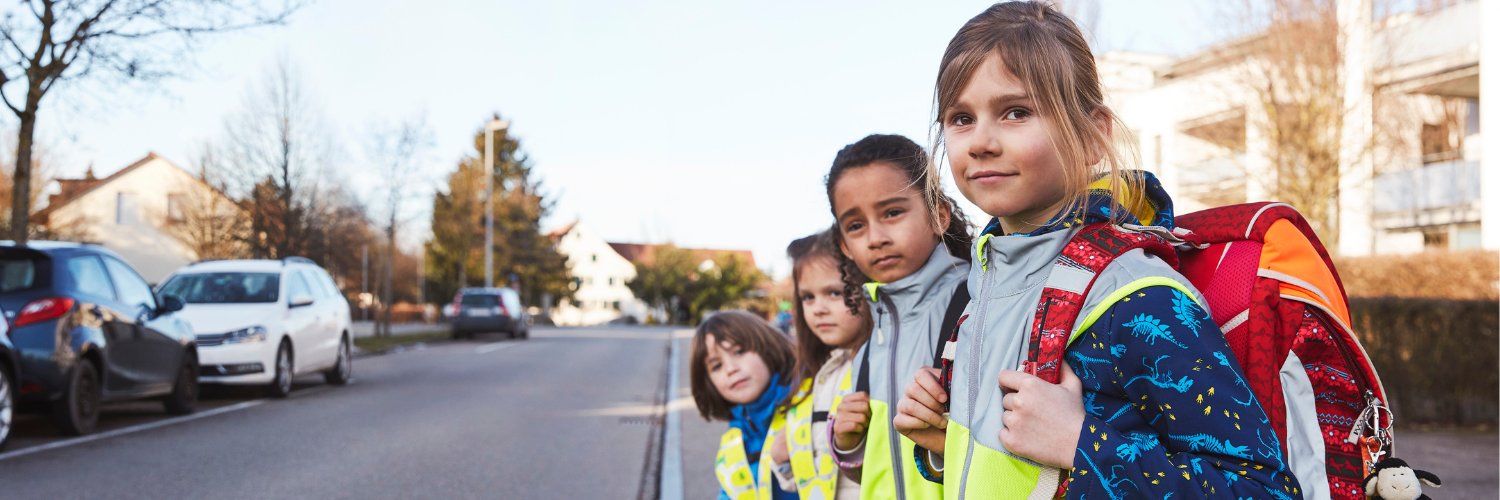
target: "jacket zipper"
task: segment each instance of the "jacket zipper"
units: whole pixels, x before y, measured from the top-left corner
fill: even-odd
[[[970,304],[979,304],[974,309],[977,328],[970,339],[971,346],[968,372],[969,386],[966,392],[968,401],[967,422],[971,429],[965,455],[960,463],[963,471],[959,478],[958,498],[962,500],[966,497],[967,481],[971,468],[973,452],[978,443],[972,431],[974,409],[977,404],[980,353],[982,349],[987,309],[983,307],[988,286],[988,267],[987,263],[981,267],[981,272],[979,292],[971,297]],[[978,247],[977,256],[984,257],[981,261],[987,261],[986,238]],[[958,356],[955,352],[955,367],[958,363]]]
[[[900,401],[893,396],[899,394],[897,371],[897,347],[900,334],[900,316],[892,300],[885,294],[881,294],[880,299],[885,309],[890,311],[891,317],[891,335],[890,340],[887,344],[888,358],[888,389],[887,402]],[[896,486],[896,499],[905,500],[904,465],[900,457],[901,448],[899,439],[900,435],[894,427],[892,416],[888,414],[886,420],[889,435],[891,460]],[[888,413],[895,408],[892,404],[888,409]]]

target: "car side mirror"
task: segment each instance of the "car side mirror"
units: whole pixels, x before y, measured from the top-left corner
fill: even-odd
[[[312,305],[314,303],[314,299],[310,295],[300,294],[291,298],[290,307],[295,308]]]
[[[160,304],[158,310],[158,315],[170,313],[182,310],[185,306],[184,300],[174,295],[165,295],[160,298]]]

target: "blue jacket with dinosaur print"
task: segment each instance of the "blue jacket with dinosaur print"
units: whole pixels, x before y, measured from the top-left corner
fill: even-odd
[[[1104,312],[1069,346],[1064,357],[1082,381],[1085,416],[1068,481],[1067,497],[1094,499],[1149,498],[1301,498],[1301,489],[1287,467],[1276,435],[1220,331],[1198,299],[1200,293],[1165,263],[1138,250],[1126,253],[1103,271],[1088,294],[1079,318],[1102,306]],[[995,385],[1000,370],[1017,369],[1024,358],[1030,322],[1053,261],[1080,225],[1111,220],[1109,197],[1094,192],[1081,212],[1029,233],[1003,233],[996,219],[985,229],[976,249],[977,263],[970,275],[971,300],[955,351],[945,473],[942,479],[946,498],[1028,496],[1026,488],[995,483],[997,457],[1013,456],[997,441],[1003,393]],[[1152,214],[1146,224],[1172,227],[1171,201],[1149,175],[1146,188]],[[1125,287],[1135,291],[1110,304],[1106,296]],[[1133,215],[1113,219],[1128,224],[1141,224]],[[1175,286],[1136,284],[1170,282]]]

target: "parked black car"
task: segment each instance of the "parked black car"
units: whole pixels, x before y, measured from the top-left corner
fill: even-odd
[[[8,321],[0,321],[0,450],[3,450],[10,436],[14,420],[16,382],[19,378],[19,362],[8,334],[9,326]]]
[[[9,337],[21,361],[16,393],[21,407],[49,409],[55,422],[66,434],[86,434],[94,429],[102,402],[161,397],[168,414],[192,413],[198,396],[198,362],[195,338],[188,324],[173,314],[184,305],[175,297],[157,297],[145,280],[113,252],[95,245],[35,241],[22,248],[6,241],[0,244],[0,302],[11,328]]]

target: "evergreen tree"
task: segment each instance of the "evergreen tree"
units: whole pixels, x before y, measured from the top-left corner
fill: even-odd
[[[522,150],[518,139],[503,131],[493,133],[494,177],[494,283],[498,286],[515,286],[526,306],[542,306],[544,298],[549,299],[548,307],[571,295],[566,260],[541,231],[540,221],[551,211],[552,204],[543,190],[541,181],[535,178],[530,160]],[[433,236],[427,245],[427,272],[430,297],[451,298],[460,287],[483,285],[484,205],[486,167],[483,163],[485,133],[482,129],[474,136],[475,152],[461,160],[456,170],[449,175],[447,190],[434,196],[432,228]]]

